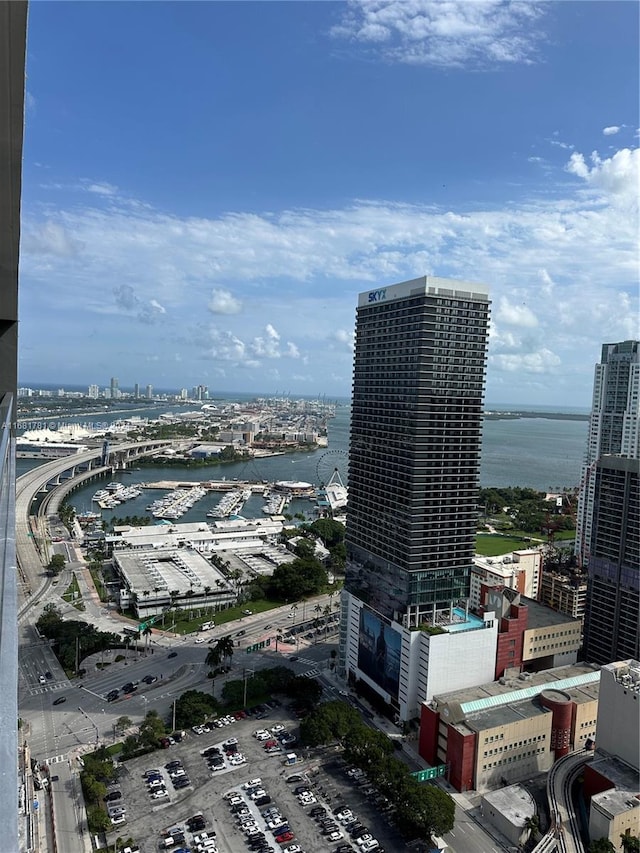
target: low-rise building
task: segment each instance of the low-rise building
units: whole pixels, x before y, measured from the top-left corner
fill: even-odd
[[[494,586],[483,587],[481,591],[482,601],[480,610],[495,613],[498,623],[498,630],[495,678],[500,678],[507,670],[520,669],[535,671],[575,663],[581,643],[581,622],[524,596],[512,589]]]
[[[640,799],[637,791],[619,790],[613,788],[594,795],[591,799],[589,817],[589,836],[592,841],[603,838],[609,840],[617,850],[624,850],[622,840],[627,835],[640,837]]]
[[[588,585],[586,574],[570,574],[554,571],[543,571],[541,580],[539,601],[546,606],[577,619],[583,621],[586,607]]]
[[[168,548],[159,549],[115,550],[113,556],[113,564],[122,584],[120,592],[120,605],[122,609],[133,609],[138,618],[159,614],[171,607],[190,609],[201,607],[225,608],[236,602],[237,591],[233,583],[200,552],[192,548]]]
[[[482,604],[482,587],[498,586],[513,589],[530,598],[538,598],[538,593],[542,562],[542,552],[538,549],[524,549],[496,557],[485,557],[475,556],[473,563],[470,581],[470,594],[469,605],[471,609],[477,612]]]
[[[495,663],[497,623],[490,612],[480,617],[455,607],[448,617],[439,619],[437,624],[409,628],[386,619],[353,595],[342,591],[342,629],[347,628],[351,639],[346,650],[346,667],[348,680],[375,694],[396,712],[392,715],[400,721],[407,721],[419,715],[421,702],[449,686],[460,687],[471,684],[480,684],[492,678]]]
[[[529,822],[536,813],[536,806],[532,795],[523,787],[519,785],[512,785],[483,795],[481,805],[483,817],[491,823],[500,833],[504,837],[516,846],[524,845],[530,836]]]
[[[533,774],[548,770],[556,759],[585,744],[588,737],[594,738],[598,703],[599,670],[589,665],[578,664],[535,673],[520,673],[481,685],[435,695],[421,706],[419,753],[431,766],[446,765],[448,781],[459,791],[475,790],[485,791],[524,780]]]

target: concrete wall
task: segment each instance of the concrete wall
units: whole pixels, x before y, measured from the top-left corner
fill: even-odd
[[[619,662],[604,666],[601,670],[596,737],[598,748],[612,756],[620,758],[638,771],[640,762],[640,692],[637,681],[626,685],[620,680],[625,672],[634,669],[633,662]],[[636,671],[640,670],[640,664],[635,662]]]

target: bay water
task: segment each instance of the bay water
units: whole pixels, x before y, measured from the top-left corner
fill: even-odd
[[[585,452],[588,422],[584,420],[558,419],[543,417],[484,419],[480,481],[482,486],[514,486],[529,487],[542,491],[554,491],[578,486],[581,464]],[[350,405],[346,402],[337,404],[335,417],[328,422],[328,447],[310,451],[200,468],[153,466],[118,474],[116,478],[126,484],[164,481],[243,480],[272,482],[278,480],[301,481],[316,485],[327,481],[336,468],[346,484]],[[145,515],[147,504],[164,493],[158,490],[145,490],[142,496],[103,513],[106,521],[112,516]],[[182,522],[204,521],[207,512],[217,504],[219,495],[208,494],[181,518]],[[97,508],[90,499],[101,484],[93,482],[73,493],[71,501],[79,512]],[[256,493],[245,505],[242,514],[248,517],[261,517],[264,499]],[[288,509],[290,513],[299,512],[308,517],[314,512],[312,502],[293,500]],[[17,461],[17,476],[38,465],[40,460],[21,459]],[[65,422],[96,423],[96,415],[64,417]],[[160,405],[157,410],[144,410],[143,416],[153,418],[170,409],[167,405]],[[126,415],[104,413],[103,421],[111,422]],[[180,406],[176,409],[183,412],[190,407]],[[509,411],[509,406],[500,406],[501,411]],[[518,406],[520,412],[526,407]]]

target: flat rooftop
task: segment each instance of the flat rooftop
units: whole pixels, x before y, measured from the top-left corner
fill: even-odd
[[[567,666],[558,667],[544,671],[528,674],[523,678],[516,676],[503,679],[504,683],[496,681],[435,696],[432,701],[438,706],[453,703],[459,704],[465,714],[532,698],[546,689],[554,689],[569,692],[573,690],[583,691],[585,687],[597,693],[600,679],[600,668],[585,663],[579,663]]]
[[[521,595],[520,604],[528,606],[528,618],[527,629],[534,629],[558,626],[570,623],[579,624],[581,620],[559,612],[551,608],[541,604],[533,599]]]
[[[634,791],[614,789],[609,789],[600,793],[593,795],[591,802],[597,805],[599,809],[603,811],[612,817],[640,807],[640,801],[637,795]]]
[[[130,590],[138,595],[140,602],[144,603],[145,592],[154,596],[160,592],[177,591],[180,596],[184,596],[191,590],[200,594],[204,594],[205,587],[218,594],[233,592],[233,586],[227,578],[201,554],[197,550],[186,548],[167,549],[159,550],[116,551],[116,559],[122,573],[125,577]]]
[[[521,785],[511,785],[484,794],[483,800],[504,817],[514,826],[524,827],[525,820],[533,816],[536,811],[535,801],[529,792]]]
[[[477,733],[488,729],[497,728],[513,723],[517,723],[551,713],[531,698],[525,699],[516,705],[506,704],[496,707],[491,707],[485,710],[478,711],[468,716],[465,721],[466,727]]]

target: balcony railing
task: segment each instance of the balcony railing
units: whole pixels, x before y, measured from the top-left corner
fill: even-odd
[[[5,394],[0,400],[0,683],[2,687],[0,694],[0,765],[2,769],[3,795],[0,799],[0,825],[2,829],[2,848],[8,850],[18,850],[17,800],[18,796],[18,723],[17,690],[18,669],[16,555],[15,542],[15,438],[12,428],[12,415],[13,399],[11,394]]]

